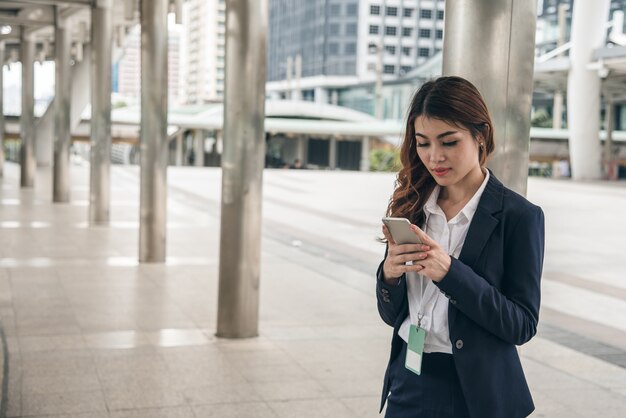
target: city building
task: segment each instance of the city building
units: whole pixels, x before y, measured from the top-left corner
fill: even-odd
[[[183,22],[180,77],[180,94],[186,104],[199,104],[223,100],[224,95],[225,41],[225,0],[187,0],[183,6]]]
[[[339,89],[350,85],[368,82],[373,83],[379,75],[387,81],[407,74],[441,50],[443,46],[444,0],[371,0],[367,1],[343,0],[301,2],[296,0],[270,0],[268,40],[268,95],[275,98],[293,98],[337,104],[339,100]]]
[[[127,101],[134,102],[139,100],[141,95],[141,28],[137,24],[128,34],[124,42],[123,54],[119,60],[114,66],[113,79],[114,92],[118,93],[118,97],[123,101]],[[168,99],[170,103],[175,104],[179,102],[180,91],[179,86],[180,77],[179,73],[181,41],[181,29],[179,25],[175,25],[173,16],[170,16],[168,27],[169,36],[168,39]]]

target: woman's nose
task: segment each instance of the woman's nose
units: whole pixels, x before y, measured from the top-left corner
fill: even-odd
[[[437,162],[443,161],[445,158],[443,151],[440,147],[432,147],[431,149],[430,158],[430,162],[436,163]]]

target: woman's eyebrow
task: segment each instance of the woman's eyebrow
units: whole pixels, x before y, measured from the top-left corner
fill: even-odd
[[[447,136],[454,134],[455,134],[459,131],[447,131],[438,135],[437,134],[437,139],[441,139]],[[416,132],[415,135],[421,137],[425,139],[429,139],[427,136],[418,132]]]

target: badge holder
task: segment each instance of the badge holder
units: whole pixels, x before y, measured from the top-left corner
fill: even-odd
[[[421,326],[421,316],[418,321],[418,326],[411,324],[410,328],[409,337],[405,362],[405,367],[419,376],[421,374],[422,362],[426,332]]]

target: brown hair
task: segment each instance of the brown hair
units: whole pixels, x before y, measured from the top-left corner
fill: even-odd
[[[493,124],[486,105],[480,93],[472,83],[460,77],[450,76],[428,81],[419,88],[414,95],[407,113],[406,127],[400,153],[402,167],[397,176],[394,192],[388,205],[387,216],[408,218],[412,223],[420,226],[424,221],[423,206],[437,184],[418,156],[416,148],[415,127],[415,119],[422,116],[441,120],[469,131],[475,140],[481,139],[484,145],[479,148],[479,161],[482,167],[494,149]]]

